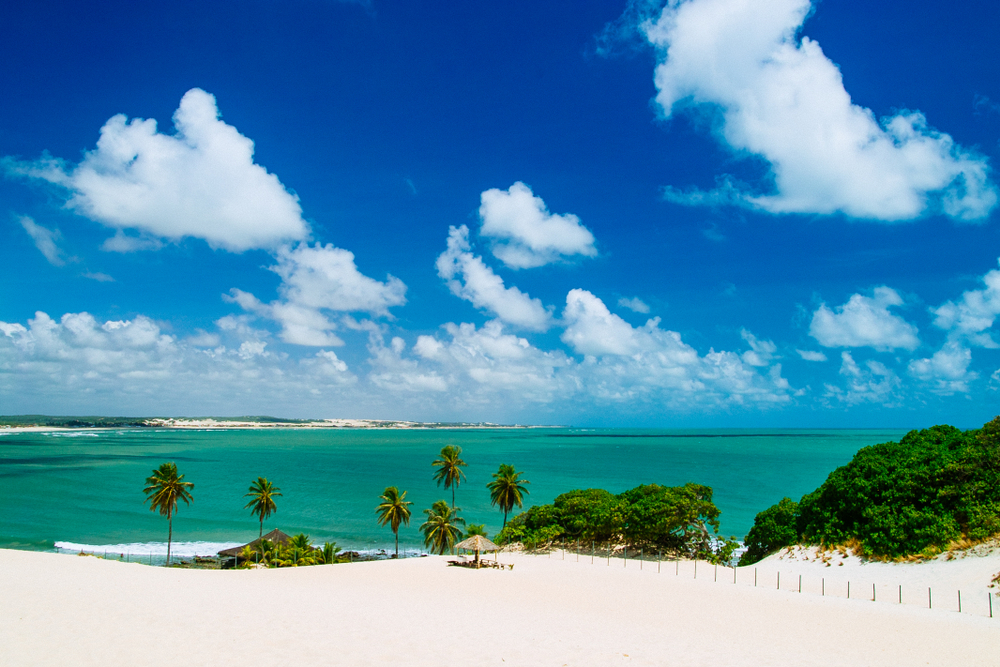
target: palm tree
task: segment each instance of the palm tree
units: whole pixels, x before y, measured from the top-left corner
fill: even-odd
[[[466,476],[461,469],[467,465],[460,457],[462,448],[447,444],[440,452],[440,459],[434,461],[432,465],[439,468],[434,474],[433,478],[439,486],[443,483],[445,490],[452,488],[452,506],[455,506],[455,489]]]
[[[323,547],[322,552],[322,559],[323,563],[328,564],[336,563],[338,550],[335,542],[326,542]]]
[[[497,473],[492,475],[494,480],[486,485],[490,491],[491,504],[499,506],[504,513],[503,527],[505,527],[508,514],[515,505],[522,508],[523,496],[530,493],[523,487],[531,482],[519,478],[522,472],[516,472],[512,465],[501,464]]]
[[[147,497],[144,502],[150,502],[150,511],[157,511],[168,519],[168,541],[167,564],[170,565],[172,537],[172,515],[176,511],[178,501],[182,500],[188,505],[193,498],[190,491],[195,484],[183,481],[184,475],[178,475],[176,463],[163,463],[159,468],[154,470],[152,475],[145,480],[146,486],[143,490]]]
[[[469,524],[466,529],[464,537],[468,538],[474,536],[479,535],[483,537],[488,537],[488,532],[487,532],[484,524]]]
[[[420,528],[424,536],[424,545],[440,555],[453,548],[462,536],[462,532],[457,524],[465,524],[464,519],[458,517],[458,508],[449,507],[446,501],[441,500],[434,503],[431,509],[423,511],[428,516],[427,520]]]
[[[281,497],[280,489],[276,487],[264,477],[259,477],[250,485],[248,493],[243,496],[252,498],[243,509],[251,508],[251,515],[258,515],[260,520],[260,531],[259,538],[262,538],[263,530],[263,521],[276,511],[275,497]]]
[[[389,524],[395,536],[395,556],[398,560],[398,531],[400,524],[408,526],[411,516],[410,501],[405,501],[406,491],[400,493],[397,487],[391,486],[386,488],[380,497],[383,502],[376,508],[379,526]]]

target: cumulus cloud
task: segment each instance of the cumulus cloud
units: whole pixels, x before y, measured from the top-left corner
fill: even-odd
[[[745,329],[741,330],[741,336],[752,348],[741,355],[742,360],[748,365],[758,367],[767,366],[771,363],[775,356],[777,351],[777,346],[771,341],[764,341],[759,339],[750,332]]]
[[[987,330],[992,327],[1000,310],[1000,270],[993,269],[983,276],[984,289],[966,291],[958,301],[950,301],[931,311],[935,316],[934,325],[949,332],[951,338],[964,338],[974,345],[990,348],[1000,347]]]
[[[295,247],[283,246],[276,253],[277,264],[268,268],[281,276],[282,282],[278,289],[279,299],[266,304],[250,293],[234,288],[225,299],[237,303],[246,311],[271,319],[282,326],[281,339],[289,343],[311,346],[343,346],[343,341],[333,333],[338,327],[323,311],[346,313],[361,312],[384,317],[390,316],[389,308],[405,304],[406,285],[400,280],[388,274],[384,283],[366,276],[357,269],[352,252],[330,245],[301,244]]]
[[[845,351],[841,353],[842,362],[840,375],[844,377],[846,386],[843,388],[830,384],[825,385],[827,398],[849,405],[855,405],[865,403],[876,403],[891,407],[899,406],[898,392],[901,387],[901,381],[895,373],[880,362],[870,360],[865,363],[865,368],[860,367],[849,352]]]
[[[88,313],[67,313],[57,320],[40,311],[25,324],[0,322],[0,401],[14,411],[30,411],[44,406],[72,413],[106,413],[113,410],[128,414],[190,414],[192,410],[262,414],[279,410],[289,414],[302,414],[303,409],[318,410],[350,397],[349,388],[358,380],[333,352],[322,350],[298,361],[268,349],[267,332],[253,329],[243,317],[222,318],[215,333],[204,332],[186,341],[166,333],[150,318],[140,315],[128,320],[101,321]]]
[[[931,391],[943,395],[951,395],[955,393],[969,393],[968,383],[978,377],[977,373],[968,370],[971,359],[971,351],[955,341],[949,341],[930,358],[912,360],[908,365],[908,369],[911,375],[931,386]]]
[[[628,298],[623,297],[618,300],[618,305],[638,313],[647,314],[650,312],[650,307],[640,299],[638,297]]]
[[[902,349],[913,350],[920,344],[917,328],[891,312],[887,308],[903,305],[903,300],[895,290],[882,286],[874,289],[872,298],[854,293],[847,303],[832,310],[823,304],[814,312],[810,327],[810,333],[823,347],[872,347],[879,350]]]
[[[482,193],[479,214],[482,222],[481,235],[495,240],[492,249],[493,254],[509,268],[519,269],[539,267],[574,255],[593,257],[597,255],[593,234],[580,223],[580,219],[575,214],[550,214],[542,198],[533,195],[532,190],[522,182],[516,182],[508,190],[490,189]]]
[[[31,238],[37,248],[52,266],[63,266],[66,262],[66,256],[62,249],[58,247],[57,241],[61,239],[61,233],[57,230],[51,230],[38,224],[31,218],[27,216],[21,216],[18,221]]]
[[[436,263],[438,274],[447,284],[452,293],[479,308],[489,311],[505,322],[531,331],[544,331],[551,327],[551,313],[540,300],[520,291],[517,287],[505,287],[502,279],[478,256],[472,255],[467,226],[463,225],[458,228],[450,227],[446,251],[439,256]]]
[[[90,271],[82,273],[83,277],[100,282],[114,282],[114,278],[107,274],[100,272],[88,272]]]
[[[827,360],[826,354],[818,351],[798,350],[798,348],[796,351],[803,360],[815,362],[822,362]]]
[[[156,247],[157,239],[178,240],[187,236],[206,240],[211,247],[239,252],[254,248],[274,248],[282,242],[306,239],[309,234],[297,197],[283,186],[277,177],[253,161],[254,142],[220,119],[214,96],[196,87],[186,93],[173,117],[175,134],[159,133],[155,119],[129,119],[122,113],[111,118],[103,127],[95,150],[89,151],[77,166],[49,157],[27,163],[4,159],[7,171],[55,183],[69,191],[67,206],[75,212],[118,231],[105,245],[105,249],[124,252]],[[135,230],[140,236],[125,236],[124,230]]]
[[[929,126],[921,112],[905,111],[878,120],[871,110],[852,103],[837,65],[829,60],[816,41],[797,35],[812,6],[810,0],[669,0],[659,15],[646,18],[639,27],[656,50],[658,61],[655,72],[656,103],[666,118],[681,110],[710,113],[717,138],[736,153],[762,156],[771,166],[772,194],[754,195],[726,180],[714,192],[666,190],[669,200],[689,204],[740,204],[775,213],[841,213],[857,218],[891,221],[914,219],[929,212],[939,212],[961,221],[983,220],[997,204],[997,194],[986,159],[955,144],[950,136]]]
[[[567,295],[562,319],[566,327],[560,338],[578,353],[586,355],[629,355],[646,350],[652,350],[656,345],[652,338],[658,330],[659,318],[650,319],[642,329],[635,329],[627,322],[609,311],[603,301],[588,291],[580,289],[573,289]],[[687,354],[694,352],[689,348],[683,352]]]
[[[609,311],[599,298],[584,290],[574,289],[568,295],[562,321],[567,325],[561,339],[586,358],[577,373],[591,394],[603,400],[661,400],[678,407],[696,405],[740,405],[748,403],[772,404],[789,401],[792,391],[790,385],[781,375],[781,364],[772,364],[765,374],[757,370],[757,365],[766,366],[775,352],[773,343],[758,340],[747,332],[745,338],[752,346],[750,355],[744,357],[733,352],[711,350],[703,356],[683,341],[679,333],[659,328],[660,318],[650,319],[643,327],[635,328]]]
[[[315,417],[347,412],[396,416],[412,410],[430,415],[453,414],[457,418],[522,418],[526,413],[586,416],[613,406],[616,411],[643,414],[652,409],[702,412],[787,403],[793,394],[777,363],[765,369],[746,364],[738,353],[710,351],[702,356],[681,341],[679,335],[653,327],[637,330],[641,351],[628,355],[607,354],[576,360],[560,349],[544,350],[508,330],[498,319],[481,325],[447,323],[437,335],[421,335],[409,345],[402,335],[389,335],[387,324],[350,320],[350,327],[369,332],[367,372],[358,377],[338,354],[325,348],[297,359],[275,347],[270,332],[255,327],[252,315],[231,315],[218,319],[215,328],[183,339],[163,332],[154,321],[141,315],[129,320],[100,321],[86,313],[70,313],[57,320],[41,312],[25,323],[0,323],[0,402],[24,413],[46,405],[73,412],[104,412],[112,408],[138,414],[162,413],[189,414],[194,404],[200,412],[274,413]]]

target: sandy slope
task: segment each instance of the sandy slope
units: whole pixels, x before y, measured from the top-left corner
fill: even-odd
[[[703,562],[695,581],[691,563],[683,563],[678,576],[666,562],[657,573],[657,563],[590,562],[589,557],[504,556],[514,571],[447,568],[443,558],[430,558],[265,571],[204,571],[164,569],[68,555],[0,550],[0,663],[7,665],[204,665],[253,664],[276,665],[619,665],[995,665],[1000,644],[1000,618],[888,603],[841,599],[752,586],[744,569],[736,586]]]

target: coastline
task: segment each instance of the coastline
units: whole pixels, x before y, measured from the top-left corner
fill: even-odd
[[[83,431],[94,431],[125,428],[149,428],[173,430],[197,430],[202,431],[225,430],[269,430],[282,429],[303,430],[326,429],[433,430],[493,430],[567,428],[559,425],[508,425],[488,423],[455,423],[417,422],[398,420],[341,419],[308,420],[299,422],[281,421],[258,421],[215,419],[152,418],[141,420],[141,425],[66,426],[50,425],[32,425],[18,426],[0,425],[0,434]]]
[[[232,662],[294,664],[302,661],[349,665],[397,663],[411,665],[454,664],[661,665],[666,663],[712,665],[995,665],[995,648],[1000,638],[1000,618],[892,603],[819,596],[713,580],[711,567],[702,567],[697,579],[658,569],[648,560],[643,568],[615,559],[608,565],[552,555],[501,554],[500,561],[514,564],[514,570],[470,570],[446,567],[447,556],[275,570],[211,571],[168,569],[57,554],[0,550],[0,570],[19,575],[0,578],[0,641],[11,664],[72,662],[84,665],[121,663],[211,665]],[[435,641],[445,627],[447,641]]]

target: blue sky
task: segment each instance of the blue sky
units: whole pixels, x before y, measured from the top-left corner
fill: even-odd
[[[998,187],[994,168],[1000,148],[1000,11],[994,3],[810,2],[806,0],[506,3],[493,6],[299,0],[283,3],[55,3],[6,7],[0,42],[0,172],[0,413],[357,417],[625,426],[977,426],[1000,412]]]

